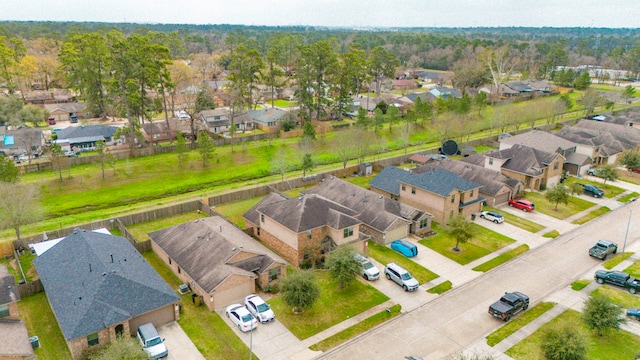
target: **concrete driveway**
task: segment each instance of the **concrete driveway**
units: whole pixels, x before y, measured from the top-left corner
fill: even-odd
[[[165,339],[165,343],[169,353],[168,360],[181,360],[185,359],[202,360],[206,360],[204,358],[177,322],[174,321],[160,326],[157,330],[161,337]]]
[[[467,348],[504,324],[502,321],[493,318],[487,314],[487,306],[498,299],[506,291],[521,291],[530,296],[533,305],[564,288],[576,279],[592,277],[594,270],[601,266],[602,262],[587,256],[587,250],[598,238],[606,238],[622,243],[625,238],[625,229],[630,225],[627,244],[633,244],[640,236],[640,202],[635,202],[613,211],[580,227],[575,228],[535,249],[459,287],[454,289],[414,310],[395,318],[371,331],[320,356],[321,359],[399,359],[408,354],[414,354],[427,359],[444,359]]]

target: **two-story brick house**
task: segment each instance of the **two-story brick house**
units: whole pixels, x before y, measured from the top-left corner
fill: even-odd
[[[478,194],[481,185],[465,179],[447,170],[436,168],[419,174],[393,167],[387,167],[370,182],[370,189],[384,196],[390,197],[410,206],[421,209],[433,214],[435,222],[447,223],[449,219],[459,214],[468,217],[481,211],[484,198]]]

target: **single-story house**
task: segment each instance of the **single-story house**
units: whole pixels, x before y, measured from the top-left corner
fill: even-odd
[[[371,190],[384,196],[400,201],[400,202],[433,214],[433,220],[443,224],[447,223],[449,219],[459,214],[466,217],[481,211],[484,198],[479,195],[480,184],[466,180],[449,171],[437,168],[421,173],[414,173],[409,170],[405,170],[390,166],[386,168],[375,177],[370,183]]]
[[[160,120],[162,121],[147,122],[142,125],[143,136],[148,143],[153,143],[163,141],[167,141],[176,137],[177,131],[173,128],[168,128],[166,120]],[[184,120],[188,122],[191,120]]]
[[[372,241],[385,246],[394,240],[404,238],[412,234],[422,236],[431,231],[431,220],[433,216],[429,213],[387,197],[382,196],[374,192],[332,176],[320,182],[316,187],[300,192],[304,194],[316,194],[356,211],[355,217],[363,222],[361,231],[371,236]]]
[[[72,116],[78,119],[86,117],[85,111],[88,105],[84,102],[72,102],[68,103],[44,104],[45,109],[49,112],[49,118],[53,117],[56,121],[71,121]]]
[[[0,360],[20,360],[18,359],[30,360],[35,358],[33,348],[30,342],[26,325],[20,320],[19,311],[17,303],[20,299],[19,293],[13,275],[9,274],[7,267],[0,264],[0,340]]]
[[[281,122],[285,120],[290,119],[292,114],[287,111],[278,108],[266,107],[261,109],[251,110],[248,113],[255,127],[265,131],[272,131],[276,129],[280,126]]]
[[[176,293],[155,271],[136,249],[125,238],[101,233],[78,229],[37,257],[33,262],[41,281],[52,310],[57,320],[65,340],[74,360],[82,358],[85,350],[92,346],[109,343],[119,335],[129,336],[134,335],[140,325],[150,322],[157,326],[179,319],[179,298]]]
[[[202,302],[211,310],[222,308],[236,302],[242,302],[245,296],[255,293],[256,288],[264,288],[280,278],[286,276],[286,261],[221,216],[211,216],[150,233],[152,249],[183,282],[189,285],[194,294],[201,297]]]
[[[43,133],[41,130],[32,128],[27,126],[22,126],[16,129],[9,129],[5,126],[0,126],[0,154],[3,154],[8,157],[24,154],[28,156],[41,152],[41,148],[45,143],[45,138]]]
[[[455,88],[441,87],[436,87],[429,90],[429,92],[436,98],[448,99],[449,98],[462,98],[462,93],[459,89]]]
[[[34,104],[38,105],[47,104],[69,103],[77,101],[70,90],[56,89],[51,90],[36,90],[25,93],[24,96],[25,104]]]
[[[542,190],[553,186],[559,183],[562,175],[564,158],[561,154],[555,152],[551,153],[519,144],[507,149],[487,152],[482,154],[477,154],[466,157],[460,160],[461,161],[481,166],[494,171],[498,171],[508,177],[519,180],[523,183],[525,188],[536,190]]]
[[[118,128],[114,126],[100,125],[83,125],[79,126],[73,126],[62,129],[56,132],[58,141],[63,140],[68,140],[72,150],[75,151],[88,151],[95,150],[96,144],[100,140],[104,141],[106,145],[114,145],[116,141],[115,141],[114,136]]]

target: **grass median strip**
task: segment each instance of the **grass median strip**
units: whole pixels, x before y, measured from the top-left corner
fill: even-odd
[[[527,311],[524,312],[519,316],[513,319],[486,337],[488,345],[492,347],[508,337],[555,306],[557,304],[550,302],[541,302]]]
[[[591,283],[591,280],[587,280],[583,279],[582,280],[578,280],[574,281],[571,285],[571,288],[576,291],[580,291],[585,288],[585,287]]]
[[[496,257],[492,259],[473,268],[472,270],[477,271],[485,272],[490,270],[518,256],[523,253],[527,252],[529,249],[529,245],[523,244]]]
[[[636,192],[633,192],[631,193],[621,197],[616,201],[620,202],[625,203],[632,201],[632,200],[637,198],[640,197],[640,194]]]
[[[608,270],[610,270],[634,254],[633,252],[626,252],[624,253],[619,253],[615,255],[615,256],[604,262],[603,267],[607,269]]]
[[[579,218],[572,221],[573,224],[576,224],[581,225],[593,219],[603,215],[611,211],[608,207],[604,206],[592,211],[585,215]]]
[[[451,289],[452,287],[452,282],[448,280],[431,288],[427,290],[428,293],[441,294]]]
[[[384,310],[358,323],[311,346],[310,349],[317,351],[326,351],[360,334],[365,332],[382,323],[396,316],[400,315],[401,307],[398,303],[387,310]]]
[[[548,238],[555,238],[559,236],[560,235],[558,231],[557,230],[553,230],[548,232],[544,234],[543,233],[543,237]]]

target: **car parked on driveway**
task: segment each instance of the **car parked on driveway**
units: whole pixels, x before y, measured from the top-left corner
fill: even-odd
[[[530,201],[523,199],[510,199],[508,203],[509,206],[512,207],[523,210],[524,212],[533,211],[535,210],[535,205]]]
[[[380,275],[379,269],[367,258],[360,254],[356,253],[355,255],[356,259],[360,262],[361,266],[361,275],[367,280],[374,280],[379,279]]]
[[[604,195],[604,191],[603,191],[595,186],[590,184],[583,184],[583,189],[585,194],[590,195],[596,198],[602,198]]]
[[[400,266],[394,263],[388,263],[384,270],[386,278],[395,282],[400,286],[404,288],[405,291],[413,291],[418,289],[419,284],[417,280],[411,276],[409,272]]]
[[[504,216],[499,213],[492,211],[483,211],[480,213],[480,217],[487,220],[491,221],[497,224],[499,223],[503,223],[504,221]]]
[[[587,174],[592,176],[601,177],[602,177],[602,169],[600,168],[591,168],[587,170]]]
[[[418,251],[417,247],[413,244],[407,241],[401,240],[394,240],[390,245],[392,249],[402,254],[407,257],[412,257],[417,255]]]
[[[251,294],[245,298],[245,305],[248,310],[262,323],[270,322],[275,319],[275,314],[267,303],[259,296],[255,294]]]
[[[627,316],[634,318],[639,321],[640,321],[640,308],[629,308],[627,311]]]
[[[241,331],[246,332],[256,328],[258,322],[255,317],[251,314],[247,308],[240,304],[232,304],[226,308],[226,314],[229,319],[235,324],[236,324]]]

